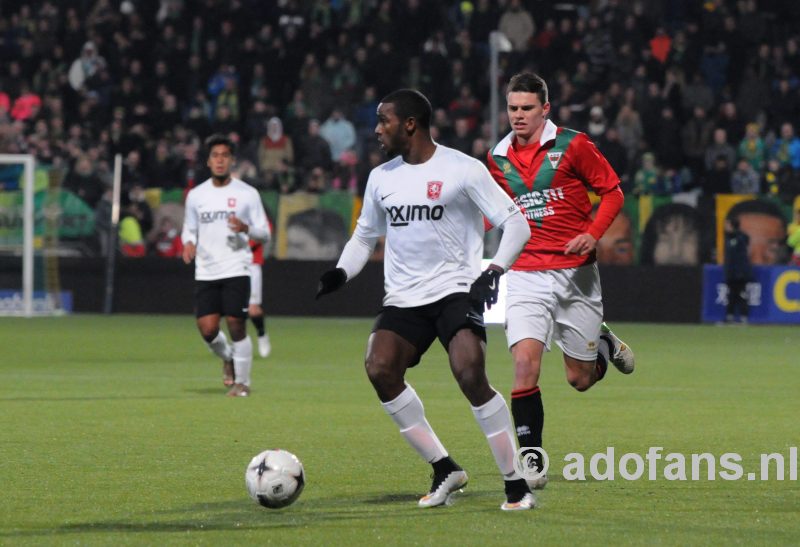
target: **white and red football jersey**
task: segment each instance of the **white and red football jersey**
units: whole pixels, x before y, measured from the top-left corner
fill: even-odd
[[[384,306],[414,307],[430,303],[456,292],[468,292],[471,284],[480,275],[484,233],[484,215],[495,225],[500,225],[510,216],[517,213],[517,206],[494,182],[486,167],[479,161],[451,148],[438,145],[433,155],[427,162],[415,165],[406,163],[398,156],[372,170],[367,184],[362,211],[353,237],[372,238],[386,235],[384,259],[385,291]]]

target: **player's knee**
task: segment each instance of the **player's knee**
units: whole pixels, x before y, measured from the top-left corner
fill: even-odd
[[[579,392],[584,392],[588,390],[593,384],[593,380],[589,374],[583,373],[578,373],[572,372],[567,375],[567,380],[569,384]]]
[[[477,366],[465,366],[454,372],[455,377],[460,388],[469,401],[482,399],[485,394],[491,391],[487,377],[482,367]]]
[[[398,375],[390,360],[378,355],[373,355],[368,356],[365,362],[365,370],[370,381],[375,388],[381,390],[389,387],[401,380]]]
[[[219,332],[219,327],[213,327],[201,325],[198,325],[198,328],[202,337],[207,343],[211,343],[217,336]]]

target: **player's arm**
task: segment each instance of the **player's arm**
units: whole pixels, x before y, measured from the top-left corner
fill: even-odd
[[[597,147],[583,134],[577,136],[573,144],[576,145],[573,166],[578,177],[594,190],[601,200],[595,217],[587,232],[580,234],[568,242],[565,246],[565,254],[587,255],[595,250],[597,242],[606,231],[620,211],[624,203],[624,196],[619,186],[619,177]]]
[[[385,234],[385,213],[382,208],[378,206],[374,198],[374,191],[371,176],[365,192],[363,207],[353,234],[345,245],[338,261],[336,267],[323,273],[319,280],[316,298],[337,290],[361,271],[369,259],[380,236]]]
[[[247,210],[248,217],[246,222],[232,214],[228,220],[228,224],[231,230],[235,232],[242,232],[248,235],[249,239],[259,242],[266,246],[269,242],[271,237],[271,232],[264,208],[259,195],[254,189],[251,194],[251,202]]]
[[[197,232],[197,213],[192,193],[191,191],[187,197],[185,208],[184,220],[182,229],[181,240],[183,245],[182,256],[183,261],[188,264],[194,259],[196,254]]]
[[[494,181],[486,168],[478,162],[471,166],[466,186],[468,193],[488,221],[502,230],[502,234],[497,251],[489,266],[473,283],[470,289],[470,297],[475,307],[483,311],[484,307],[489,308],[497,302],[499,277],[512,265],[528,241],[531,234],[529,224],[517,206],[511,199]]]

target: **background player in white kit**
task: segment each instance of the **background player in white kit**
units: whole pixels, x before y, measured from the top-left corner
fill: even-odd
[[[265,257],[265,245],[251,239],[250,244],[253,260],[249,267],[249,271],[251,280],[251,288],[248,313],[250,319],[256,328],[257,332],[257,344],[260,357],[268,357],[271,351],[271,345],[269,336],[266,330],[263,307],[262,306],[263,278],[262,274]]]
[[[188,264],[195,259],[195,309],[198,329],[211,350],[223,360],[223,380],[226,386],[233,384],[228,396],[248,396],[250,391],[250,372],[252,364],[252,343],[245,333],[250,292],[249,266],[253,258],[247,239],[267,242],[271,235],[262,203],[257,190],[231,175],[235,154],[235,144],[224,135],[216,134],[209,137],[206,142],[211,178],[191,190],[186,199],[184,224],[182,233],[184,262]],[[220,319],[224,314],[232,341],[231,345],[220,329]]]
[[[504,398],[490,386],[485,370],[485,330],[482,314],[485,307],[497,302],[497,280],[516,258],[531,233],[517,206],[496,186],[482,163],[457,151],[434,143],[430,135],[431,104],[421,93],[406,88],[387,95],[378,107],[378,122],[375,131],[383,148],[393,159],[372,170],[367,185],[362,212],[353,235],[344,248],[336,268],[322,274],[317,297],[338,289],[362,270],[380,236],[386,235],[384,265],[386,294],[367,347],[366,372],[386,412],[392,417],[406,440],[433,468],[433,480],[429,493],[419,500],[420,507],[446,505],[451,494],[467,484],[467,474],[452,460],[425,418],[423,404],[412,387],[404,382],[406,369],[415,365],[437,337],[448,353],[451,370],[483,431],[505,481],[506,502],[500,507],[505,510],[531,509],[536,501],[522,478],[514,471],[515,441],[509,410]],[[480,273],[484,228],[483,215],[504,232],[491,266]]]

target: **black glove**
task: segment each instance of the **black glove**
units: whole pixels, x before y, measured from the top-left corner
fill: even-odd
[[[347,277],[345,270],[341,268],[334,268],[323,273],[319,279],[318,290],[315,299],[318,299],[322,296],[337,290],[345,284]]]
[[[469,293],[469,298],[473,307],[483,314],[484,308],[490,309],[493,304],[497,303],[498,297],[499,279],[503,272],[490,268],[481,273],[481,275],[472,283]]]

